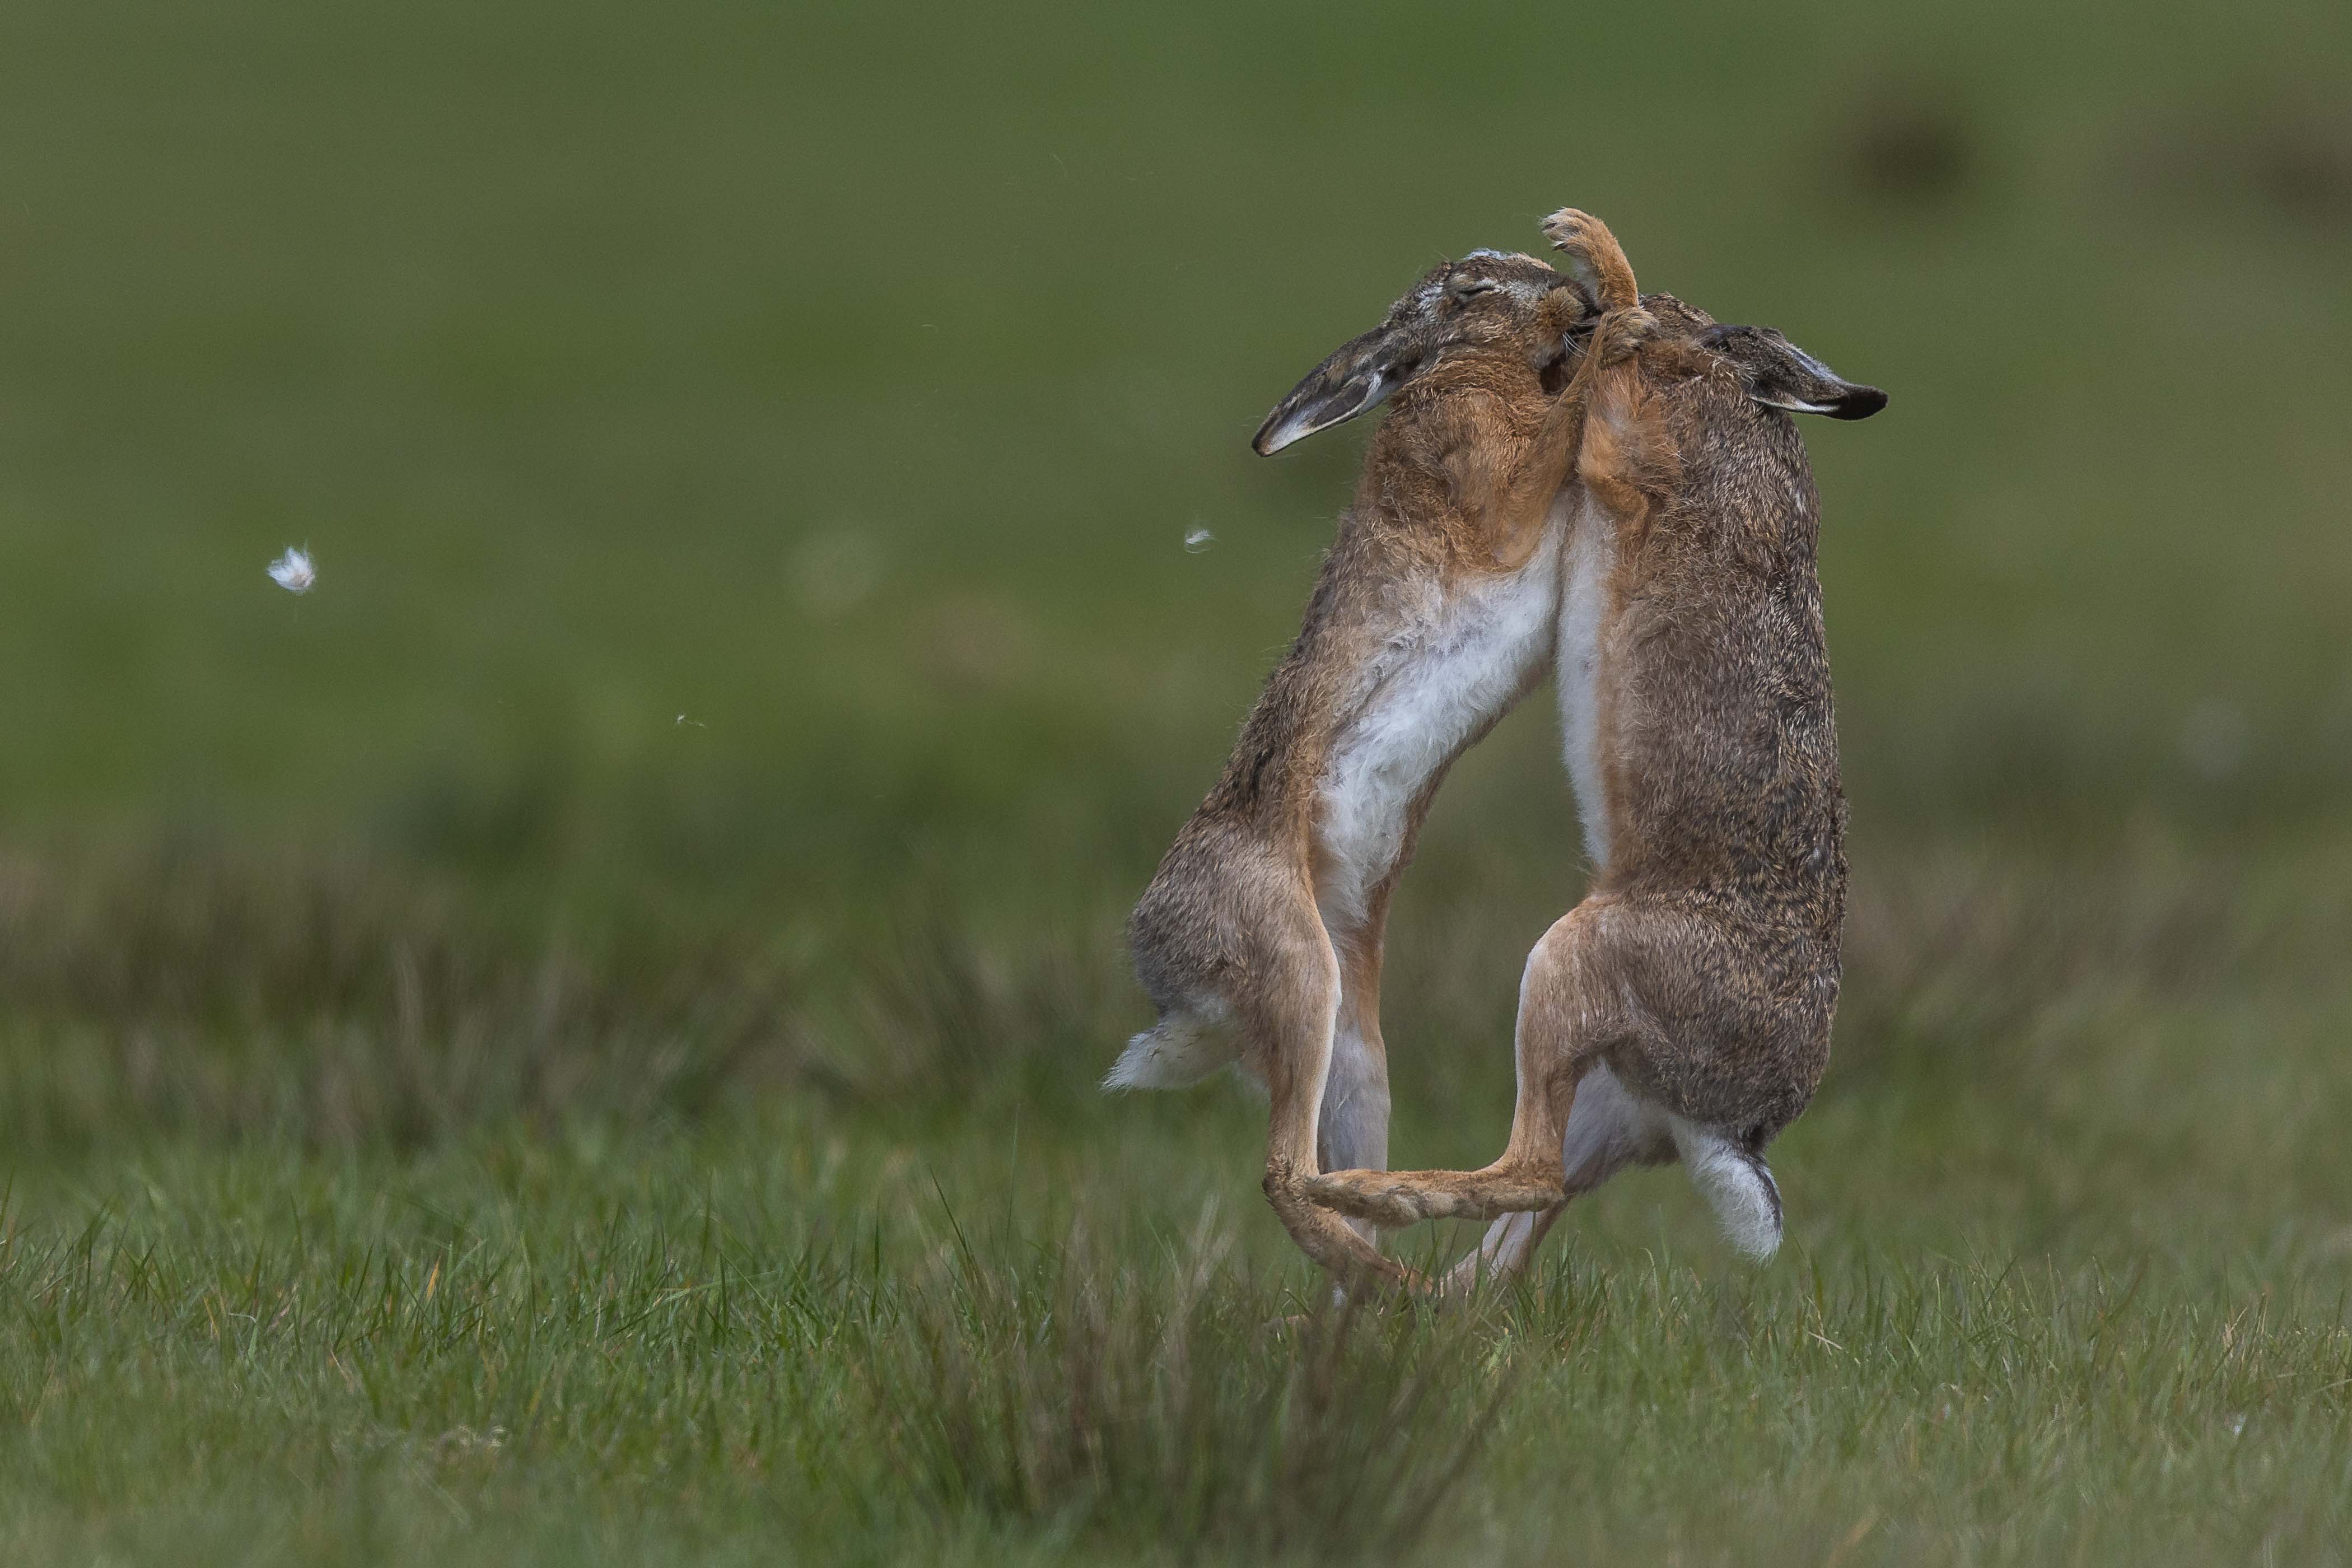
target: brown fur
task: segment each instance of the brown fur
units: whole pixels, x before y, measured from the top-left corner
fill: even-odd
[[[1139,976],[1163,1022],[1131,1046],[1113,1081],[1145,1082],[1152,1051],[1201,1016],[1221,1016],[1236,1035],[1241,1066],[1264,1081],[1271,1100],[1265,1192],[1301,1248],[1337,1275],[1419,1285],[1418,1278],[1377,1252],[1365,1233],[1305,1200],[1299,1184],[1323,1166],[1319,1132],[1337,1024],[1343,1015],[1369,1054],[1359,1119],[1378,1123],[1366,1152],[1385,1159],[1387,1084],[1377,1017],[1382,931],[1388,900],[1444,769],[1541,676],[1549,651],[1468,726],[1418,792],[1392,862],[1378,868],[1358,909],[1340,897],[1324,789],[1335,751],[1378,695],[1378,671],[1413,621],[1403,606],[1452,602],[1538,563],[1538,552],[1559,548],[1557,500],[1577,448],[1583,399],[1596,372],[1632,349],[1646,324],[1613,238],[1581,215],[1562,215],[1557,238],[1610,288],[1601,317],[1584,293],[1533,258],[1483,255],[1438,268],[1400,301],[1381,328],[1339,351],[1277,407],[1258,437],[1263,451],[1370,405],[1364,391],[1402,381],[1313,592],[1297,643],[1268,680],[1215,787],[1180,832],[1132,916],[1131,933]],[[1572,330],[1591,326],[1591,338],[1565,389],[1554,395]]]
[[[1763,1147],[1807,1105],[1827,1061],[1844,908],[1846,808],[1839,771],[1816,560],[1818,500],[1799,434],[1782,406],[1860,418],[1885,404],[1884,394],[1842,383],[1775,334],[1723,327],[1668,295],[1644,299],[1659,330],[1633,356],[1595,372],[1573,485],[1616,552],[1596,647],[1595,705],[1601,801],[1612,849],[1586,900],[1542,938],[1528,963],[1517,1037],[1521,1093],[1505,1155],[1480,1172],[1340,1172],[1305,1184],[1314,1200],[1378,1225],[1537,1212],[1520,1263],[1567,1197],[1561,1142],[1580,1079],[1602,1063],[1643,1100],[1720,1135],[1760,1173]]]

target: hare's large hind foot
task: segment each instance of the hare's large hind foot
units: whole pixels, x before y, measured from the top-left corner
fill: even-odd
[[[1263,1186],[1270,1205],[1300,1249],[1343,1285],[1428,1295],[1433,1291],[1433,1282],[1417,1271],[1381,1254],[1370,1242],[1308,1198],[1308,1186],[1319,1178],[1302,1175],[1291,1167],[1279,1162],[1269,1164]]]
[[[1400,1228],[1435,1218],[1496,1219],[1507,1214],[1540,1212],[1556,1207],[1567,1200],[1564,1184],[1558,1174],[1499,1166],[1474,1172],[1424,1171],[1420,1172],[1343,1171],[1306,1179],[1302,1184],[1307,1195],[1319,1205],[1386,1228]]]
[[[1537,1247],[1564,1211],[1564,1205],[1538,1213],[1514,1213],[1493,1222],[1479,1246],[1459,1259],[1439,1280],[1440,1294],[1452,1300],[1474,1293],[1482,1284],[1499,1284],[1517,1279],[1526,1269]]]
[[[1615,237],[1601,220],[1576,208],[1561,208],[1544,220],[1541,229],[1553,247],[1566,257],[1569,269],[1593,295],[1596,303],[1602,311],[1632,309],[1639,304],[1638,289],[1632,266]]]

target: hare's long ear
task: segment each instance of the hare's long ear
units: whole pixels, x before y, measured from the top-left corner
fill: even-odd
[[[1698,342],[1738,367],[1754,401],[1774,407],[1849,420],[1866,418],[1886,406],[1888,395],[1877,388],[1847,382],[1772,329],[1748,325],[1721,324],[1708,327],[1697,334]]]
[[[1351,340],[1324,361],[1276,405],[1253,437],[1252,447],[1260,455],[1271,455],[1295,442],[1373,408],[1408,377],[1412,368],[1403,332],[1391,323]]]

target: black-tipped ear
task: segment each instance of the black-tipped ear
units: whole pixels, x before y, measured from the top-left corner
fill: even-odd
[[[1372,409],[1406,378],[1407,367],[1398,363],[1399,345],[1396,330],[1385,325],[1344,344],[1306,377],[1276,405],[1253,437],[1252,447],[1259,455],[1269,456],[1303,438]]]
[[[1771,328],[1718,323],[1696,334],[1700,343],[1738,366],[1754,401],[1774,407],[1849,420],[1866,418],[1885,407],[1888,395],[1875,387],[1847,382]]]

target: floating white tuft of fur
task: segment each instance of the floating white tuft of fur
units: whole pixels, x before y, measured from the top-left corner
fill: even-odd
[[[317,581],[315,565],[307,549],[289,546],[282,555],[267,567],[268,575],[280,586],[296,595],[307,594]]]

